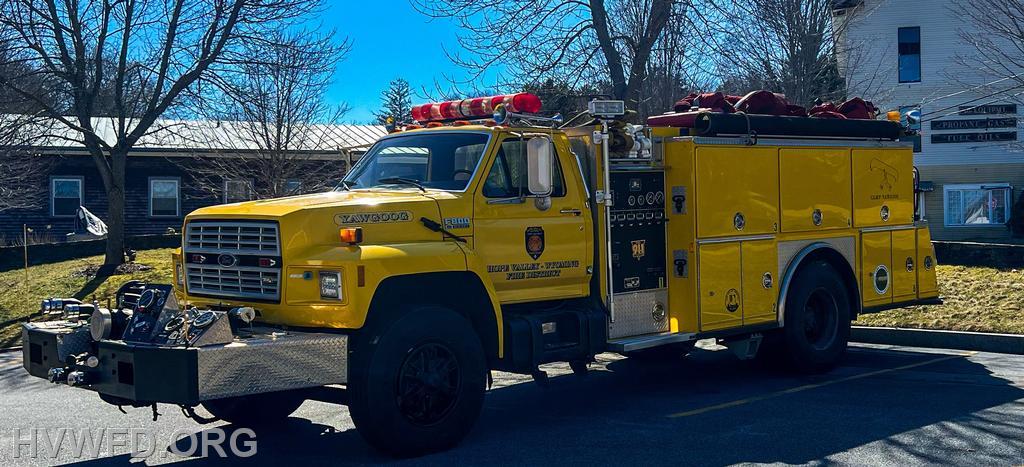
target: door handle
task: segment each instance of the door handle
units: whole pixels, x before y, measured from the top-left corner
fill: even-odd
[[[576,216],[580,216],[583,212],[579,209],[571,208],[564,208],[559,211],[562,214],[564,214]]]

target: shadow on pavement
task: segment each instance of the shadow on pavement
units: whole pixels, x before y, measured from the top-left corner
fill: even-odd
[[[602,355],[602,362],[584,378],[566,374],[552,378],[549,389],[528,383],[496,388],[489,392],[481,419],[469,437],[454,450],[404,462],[414,464],[505,464],[728,465],[736,463],[807,463],[825,459],[867,445],[868,456],[853,463],[1019,463],[1024,450],[1021,437],[1024,390],[962,356],[859,348],[852,349],[842,367],[823,375],[797,376],[750,362],[739,362],[726,352],[698,351],[675,362],[649,364]],[[307,420],[293,418],[275,429],[258,431],[258,454],[244,462],[287,467],[308,463],[355,464],[394,462],[369,448],[354,430],[341,431]],[[128,455],[88,463],[129,464]],[[197,462],[223,464],[225,459],[195,459]]]

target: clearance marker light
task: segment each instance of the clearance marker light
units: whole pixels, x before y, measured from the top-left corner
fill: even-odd
[[[507,111],[515,113],[533,114],[541,111],[542,103],[539,97],[530,93],[519,93],[515,94],[491,96],[435,103],[421,104],[412,108],[411,115],[413,120],[420,123],[466,120],[481,120],[490,118],[499,106],[504,106]]]
[[[354,228],[342,228],[339,232],[340,240],[351,245],[360,244],[363,240],[363,232],[361,227],[356,227]]]

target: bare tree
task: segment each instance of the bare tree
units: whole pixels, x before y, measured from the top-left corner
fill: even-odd
[[[1024,2],[1001,0],[956,0],[949,9],[964,18],[969,27],[959,32],[961,39],[970,46],[971,51],[958,57],[958,61],[976,71],[966,74],[971,78],[983,77],[984,83],[969,83],[977,85],[997,81],[992,86],[982,89],[994,92],[1004,92],[1009,89],[1018,90],[1024,86]]]
[[[45,132],[45,122],[31,114],[20,114],[6,113],[0,115],[0,212],[18,209],[33,209],[45,205],[48,191],[47,179],[53,164],[52,156],[40,154],[33,149]]]
[[[413,91],[409,82],[401,77],[390,81],[388,88],[381,92],[381,100],[382,106],[381,110],[374,114],[379,124],[386,124],[389,117],[398,122],[403,122],[411,119],[411,115]]]
[[[845,84],[838,60],[843,45],[840,40],[842,23],[833,21],[834,0],[703,0],[698,10],[704,15],[701,22],[708,32],[701,35],[716,59],[715,67],[723,77],[726,91],[742,93],[749,90],[764,89],[785,94],[790,101],[802,105],[810,105],[817,98],[831,100],[845,97]]]
[[[217,75],[205,90],[208,95],[202,98],[205,118],[219,122],[216,127],[201,127],[187,133],[200,139],[199,147],[216,148],[213,154],[205,154],[189,167],[198,188],[211,194],[220,195],[225,189],[224,179],[243,182],[253,197],[268,198],[322,190],[331,187],[344,174],[343,141],[336,126],[348,109],[344,106],[330,105],[324,98],[333,70],[349,49],[347,41],[335,42],[333,33],[317,37],[307,33],[281,33],[275,34],[270,46],[260,45],[245,49],[250,61]]]
[[[47,198],[47,177],[54,164],[52,156],[40,154],[34,150],[48,131],[48,121],[39,117],[41,108],[34,102],[4,88],[0,88],[0,212],[19,209],[35,209],[43,206]],[[27,65],[13,59],[11,52],[15,38],[11,31],[0,27],[0,76],[19,76],[25,74]],[[24,87],[33,89],[37,94],[43,94],[47,86],[54,83],[22,80],[19,84]]]
[[[483,77],[490,71],[500,71],[507,74],[501,84],[518,87],[552,78],[570,77],[568,84],[573,87],[607,81],[614,97],[628,100],[632,108],[641,100],[641,88],[648,75],[648,67],[652,52],[667,28],[680,28],[691,0],[411,0],[418,10],[432,18],[453,18],[460,28],[459,44],[469,55],[449,54],[453,61],[470,71],[470,81]]]
[[[128,154],[141,139],[161,129],[157,120],[181,101],[184,92],[201,79],[218,73],[219,69],[250,61],[242,52],[243,45],[268,44],[273,40],[268,32],[291,27],[319,9],[319,0],[95,0],[84,2],[72,0],[0,0],[0,26],[18,39],[12,55],[27,66],[25,76],[0,76],[0,86],[40,105],[46,115],[70,129],[69,138],[83,145],[95,162],[107,193],[109,231],[104,264],[111,265],[123,263],[126,170]],[[53,107],[52,99],[20,84],[32,80],[56,81],[68,104],[64,107]],[[109,118],[97,119],[104,91],[111,89]]]

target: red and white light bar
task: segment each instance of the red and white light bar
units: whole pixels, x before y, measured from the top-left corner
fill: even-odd
[[[515,113],[537,113],[541,111],[542,105],[540,98],[533,94],[524,92],[515,94],[473,98],[467,99],[425,104],[414,106],[411,113],[414,121],[422,123],[461,120],[473,120],[491,118],[499,105],[504,105],[507,111]]]

